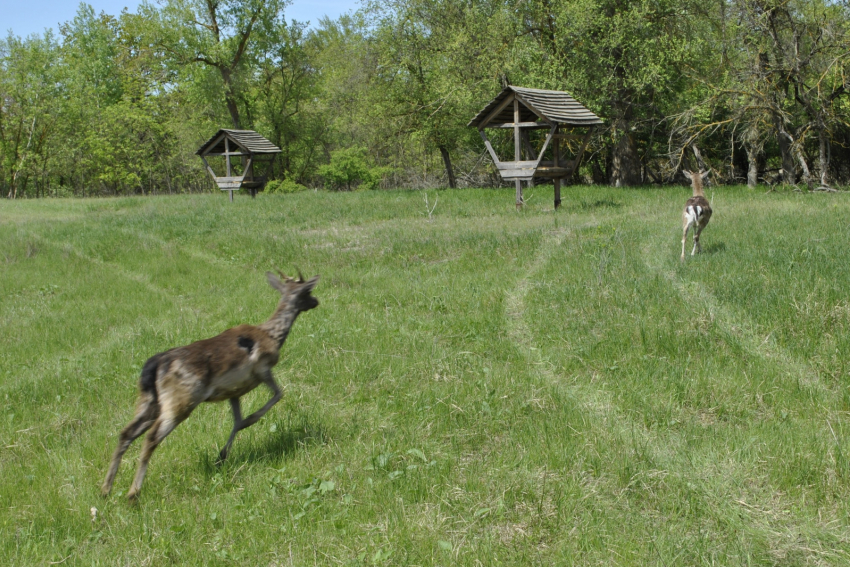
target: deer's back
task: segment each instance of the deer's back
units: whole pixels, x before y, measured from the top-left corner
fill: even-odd
[[[261,384],[265,375],[278,361],[279,353],[276,343],[263,331],[252,325],[241,325],[227,330],[217,336],[172,349],[158,355],[157,390],[161,391],[164,385],[167,390],[187,396],[186,403],[197,404],[206,401],[220,401],[243,395]]]

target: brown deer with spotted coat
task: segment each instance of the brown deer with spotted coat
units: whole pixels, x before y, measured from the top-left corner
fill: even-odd
[[[134,418],[120,433],[118,446],[112,458],[102,489],[104,495],[109,495],[124,454],[134,440],[149,430],[142,450],[137,472],[128,494],[129,500],[135,500],[139,494],[151,456],[158,445],[201,403],[229,400],[234,418],[233,430],[219,456],[220,463],[226,458],[237,432],[254,424],[281,399],[282,393],[270,370],[278,363],[280,350],[295,320],[300,313],[315,308],[319,301],[310,295],[320,277],[316,276],[305,282],[301,275],[298,280],[266,272],[268,283],[282,294],[276,310],[268,321],[257,326],[241,325],[227,330],[217,336],[157,354],[146,361],[141,372],[139,397]],[[245,418],[241,415],[240,398],[261,384],[265,384],[274,395],[262,408]]]
[[[701,233],[708,223],[712,214],[712,209],[704,194],[703,183],[709,175],[709,171],[693,174],[686,170],[682,173],[692,182],[693,196],[686,202],[683,214],[683,229],[681,261],[685,261],[685,250],[688,231],[693,227],[693,235],[694,245],[690,256],[701,251],[700,238]]]

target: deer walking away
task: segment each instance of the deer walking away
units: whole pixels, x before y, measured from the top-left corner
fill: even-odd
[[[134,418],[122,431],[102,487],[102,494],[109,495],[124,454],[133,441],[147,431],[136,475],[128,494],[130,500],[136,499],[141,488],[151,456],[158,445],[201,403],[229,400],[234,418],[233,430],[219,456],[220,461],[225,460],[237,433],[255,423],[280,400],[282,393],[270,370],[278,363],[280,350],[295,320],[300,313],[315,308],[319,301],[310,295],[318,281],[318,275],[305,282],[299,272],[299,280],[280,274],[281,278],[267,271],[268,283],[282,294],[277,308],[268,321],[256,326],[246,324],[231,328],[216,336],[154,355],[143,366],[139,383],[140,390]],[[243,419],[239,398],[261,384],[265,384],[272,392],[272,398],[261,408]]]
[[[712,214],[712,209],[704,194],[703,183],[709,175],[709,171],[693,174],[685,169],[684,174],[691,182],[694,195],[686,202],[683,214],[683,226],[682,249],[680,260],[684,262],[687,236],[689,229],[693,228],[693,235],[694,245],[690,256],[701,251],[700,238],[701,233],[708,223]]]

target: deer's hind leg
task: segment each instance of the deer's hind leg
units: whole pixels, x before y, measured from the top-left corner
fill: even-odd
[[[164,412],[158,417],[151,427],[146,438],[143,446],[137,471],[134,480],[128,493],[128,499],[133,500],[137,498],[144,480],[149,461],[154,451],[161,442],[184,420],[190,415],[190,410],[182,415],[165,414]]]
[[[692,224],[686,213],[684,218],[683,225],[682,248],[680,259],[681,261],[685,261],[685,254],[686,244],[688,232]]]
[[[142,450],[137,471],[134,480],[128,493],[128,497],[131,501],[136,499],[143,483],[150,458],[157,447],[176,427],[190,415],[200,401],[192,396],[191,389],[187,388],[184,381],[188,376],[168,375],[159,384],[158,392],[161,409],[158,416],[148,431]]]
[[[105,479],[102,486],[102,494],[106,497],[110,492],[116,475],[119,469],[123,456],[133,441],[150,428],[159,415],[160,411],[159,405],[154,395],[149,392],[142,392],[138,401],[134,418],[120,433],[118,445],[114,453]]]
[[[694,227],[694,247],[691,254],[693,256],[695,252],[701,254],[701,250],[700,237],[702,231],[708,223],[697,222]]]

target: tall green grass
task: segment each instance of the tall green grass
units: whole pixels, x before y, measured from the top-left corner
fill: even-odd
[[[510,190],[441,191],[430,218],[421,192],[303,193],[229,201],[222,196],[0,202],[0,565],[67,565],[845,565],[850,563],[850,332],[850,200],[844,195],[765,193],[730,187],[709,191],[716,213],[703,235],[704,254],[680,264],[680,211],[689,189],[568,188],[560,211],[551,209],[551,188],[537,187],[524,211],[515,213]],[[213,464],[232,424],[227,404],[202,405],[154,454],[138,506],[125,502],[141,441],[129,450],[110,499],[98,491],[119,431],[132,416],[140,366],[153,353],[216,334],[232,325],[264,321],[278,298],[262,274],[275,266],[292,273],[297,265],[306,276],[322,274],[315,294],[321,306],[298,319],[275,372],[285,397],[259,424],[240,433],[224,466]],[[258,390],[245,399],[245,412],[264,403],[269,393]]]

